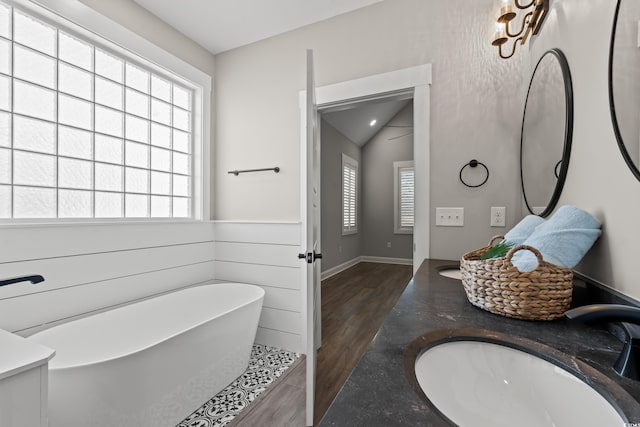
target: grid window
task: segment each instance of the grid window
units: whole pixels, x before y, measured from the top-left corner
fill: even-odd
[[[194,90],[163,74],[158,74],[140,58],[111,53],[108,42],[98,45],[75,35],[72,27],[58,28],[34,15],[0,2],[0,219],[42,218],[193,218],[193,108]]]
[[[398,161],[394,163],[394,189],[395,233],[398,234],[412,234],[413,232],[415,214],[414,209],[414,192],[415,184],[414,161]]]
[[[11,22],[12,24],[11,15],[11,8],[5,5],[0,3],[0,37],[9,38],[11,35]]]
[[[358,162],[343,153],[342,158],[342,190],[343,234],[353,234],[357,232],[357,210],[358,182]]]

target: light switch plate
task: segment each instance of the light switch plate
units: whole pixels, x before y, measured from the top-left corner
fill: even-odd
[[[456,226],[460,227],[464,226],[464,208],[436,208],[436,226]]]

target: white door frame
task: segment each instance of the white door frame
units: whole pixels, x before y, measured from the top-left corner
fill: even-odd
[[[413,271],[416,271],[424,259],[429,257],[430,223],[430,177],[429,173],[430,151],[430,86],[432,82],[432,74],[431,63],[418,66],[370,76],[316,88],[316,101],[319,110],[338,104],[345,104],[369,98],[380,97],[399,92],[413,91],[414,139],[415,185],[415,210]],[[300,191],[301,245],[303,253],[307,247],[307,183],[310,178],[307,168],[306,103],[306,91],[302,90],[300,94]],[[306,291],[306,269],[301,269],[302,285],[302,319],[306,319],[307,296]],[[302,337],[300,348],[306,348],[308,324],[301,327]]]

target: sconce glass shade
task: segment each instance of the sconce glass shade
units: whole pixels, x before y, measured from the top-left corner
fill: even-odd
[[[504,44],[508,41],[508,37],[505,36],[507,35],[502,35],[502,36],[497,33],[492,42],[492,46],[500,46]]]
[[[512,10],[514,9],[510,6],[508,5],[501,8],[500,13],[497,19],[498,23],[507,23],[513,20],[517,15],[518,14]]]
[[[496,21],[492,21],[495,28],[495,31],[491,40],[492,46],[500,46],[504,44],[508,41],[508,36],[506,30],[506,24]]]
[[[524,45],[530,35],[537,35],[549,9],[549,0],[533,0],[529,3],[525,5],[521,4],[518,0],[514,0],[516,4],[511,4],[511,0],[502,0],[500,9],[495,22],[502,27],[496,32],[492,40],[492,45],[499,47],[499,54],[501,58],[506,59],[510,58],[515,52],[517,43]],[[503,54],[502,46],[507,43],[510,39],[514,39],[513,46],[511,54],[507,55]],[[510,25],[515,20],[520,21],[521,25],[518,32],[514,32]],[[518,9],[526,11],[527,12],[519,18]]]

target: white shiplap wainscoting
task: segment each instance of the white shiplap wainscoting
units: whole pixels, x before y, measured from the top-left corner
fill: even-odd
[[[303,298],[302,291],[302,275],[306,272],[304,262],[296,258],[300,250],[301,236],[301,224],[297,222],[268,222],[214,221],[215,247],[216,258],[215,265],[216,277],[218,281],[249,283],[262,287],[266,293],[256,338],[257,343],[276,347],[295,352],[303,352],[302,332],[303,326],[301,310]]]
[[[35,285],[27,282],[0,287],[0,328],[26,336],[47,326],[155,295],[196,284],[214,280],[214,227],[212,221],[188,222],[148,222],[22,225],[0,226],[0,275],[2,279],[35,274],[44,275],[45,281]]]

